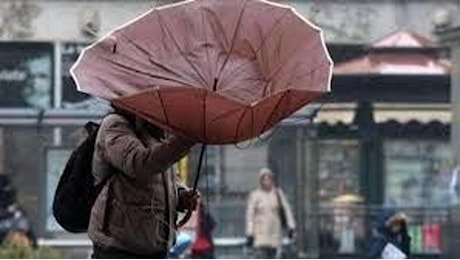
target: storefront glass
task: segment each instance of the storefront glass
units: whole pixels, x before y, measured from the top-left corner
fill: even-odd
[[[385,168],[385,203],[400,209],[409,216],[409,224],[408,231],[412,239],[411,247],[414,254],[442,254],[442,238],[447,217],[449,208],[457,201],[458,181],[451,164],[451,148],[447,142],[435,141],[414,141],[393,140],[384,142]]]
[[[357,140],[320,140],[318,144],[319,154],[319,203],[321,210],[319,218],[320,224],[320,242],[321,254],[355,254],[360,247],[364,233],[363,230],[362,212],[357,208],[363,200],[359,192],[359,144]]]
[[[359,143],[355,140],[321,140],[319,143],[319,194],[320,204],[327,204],[339,196],[349,194],[359,195]]]
[[[425,141],[408,141],[397,140],[393,141],[385,141],[384,148],[385,161],[384,165],[385,175],[385,200],[386,204],[394,205],[400,207],[434,207],[449,206],[454,199],[450,185],[451,180],[453,176],[451,164],[451,148],[447,142]]]

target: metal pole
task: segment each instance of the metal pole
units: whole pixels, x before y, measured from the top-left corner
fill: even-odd
[[[215,159],[214,166],[217,185],[217,189],[215,192],[215,201],[218,206],[221,203],[223,186],[224,179],[223,176],[223,155],[222,157],[223,146],[219,145],[214,147],[215,151]]]
[[[62,58],[61,47],[61,43],[57,41],[54,45],[54,84],[53,101],[54,108],[61,108],[62,104],[62,63],[61,56]],[[61,127],[55,127],[53,133],[53,145],[58,146],[62,145],[62,131]]]
[[[318,194],[319,190],[318,163],[318,143],[316,129],[311,118],[311,122],[308,126],[308,133],[305,146],[306,146],[307,152],[306,174],[307,192],[309,199],[306,205],[306,215],[309,222],[307,226],[308,228],[308,252],[307,256],[310,258],[319,258],[319,199]]]
[[[441,43],[450,47],[450,56],[452,64],[452,69],[450,77],[451,81],[450,87],[452,115],[451,126],[451,143],[453,159],[454,163],[456,166],[460,165],[460,25],[454,26],[449,25],[439,28],[435,28],[435,33],[438,37]],[[451,216],[451,220],[448,228],[451,235],[446,239],[444,257],[451,258],[460,258],[460,253],[456,248],[459,243],[458,234],[460,231],[460,209],[457,207],[452,207],[450,212]]]
[[[0,127],[0,174],[4,173],[4,153],[5,149],[4,134],[3,135],[4,131],[3,128]]]
[[[305,190],[306,185],[305,180],[305,163],[306,159],[305,148],[305,132],[302,126],[296,126],[296,172],[297,186],[295,190],[296,205],[297,219],[298,221],[297,226],[299,227],[297,230],[298,234],[297,239],[298,251],[299,257],[305,257],[306,247],[306,235],[305,229],[306,225],[305,210],[305,205],[304,201],[308,201]]]
[[[61,43],[59,42],[55,42],[54,47],[54,84],[53,101],[54,108],[61,108],[62,102],[62,62]]]
[[[453,158],[456,165],[460,165],[460,26],[454,27],[447,26],[449,27],[436,28],[435,33],[438,37],[440,42],[444,45],[450,47],[450,56],[452,64],[451,79],[450,89],[451,89],[450,95],[451,97],[452,119],[451,124],[451,141],[453,152]]]
[[[451,97],[452,111],[451,136],[451,141],[453,149],[454,161],[456,165],[460,165],[460,75],[459,71],[460,63],[460,32],[458,38],[455,45],[452,45],[451,52],[451,57],[453,72],[451,75]]]

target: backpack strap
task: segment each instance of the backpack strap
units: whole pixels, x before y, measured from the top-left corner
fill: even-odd
[[[104,232],[108,230],[109,224],[109,217],[111,213],[112,206],[111,201],[112,203],[112,191],[111,182],[108,180],[112,179],[112,175],[109,175],[102,181],[100,185],[104,185],[101,187],[104,187],[107,183],[107,195],[105,209],[104,208],[103,224],[102,231]]]

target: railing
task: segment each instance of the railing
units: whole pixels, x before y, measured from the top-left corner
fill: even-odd
[[[46,239],[41,238],[37,241],[39,246],[52,247],[61,250],[66,253],[68,257],[73,258],[89,258],[92,252],[92,242],[88,239],[68,239],[64,238]],[[216,255],[220,258],[236,258],[247,255],[246,248],[245,249],[246,239],[243,237],[235,237],[233,238],[215,238],[214,243],[216,250],[217,254]]]
[[[373,224],[382,207],[361,207],[355,206],[339,207],[320,207],[318,212],[307,214],[307,218],[316,223],[317,233],[307,230],[309,235],[318,234],[317,245],[306,249],[305,253],[318,252],[318,256],[324,258],[356,257],[360,258],[365,257],[369,240],[371,236]],[[452,214],[452,209],[446,208],[405,208],[399,210],[405,213],[409,219],[408,231],[412,238],[412,252],[414,256],[435,257],[449,257],[453,249],[454,241],[460,240],[460,233],[455,232],[456,223]],[[217,258],[238,258],[250,256],[245,246],[244,227],[244,203],[242,202],[222,203],[218,205],[211,205],[211,211],[217,218],[219,227],[214,234],[214,240]],[[71,256],[87,257],[91,251],[91,242],[87,239],[39,239],[39,245],[61,248],[66,250],[71,249],[75,252],[81,252]],[[234,214],[225,214],[233,211]]]
[[[365,256],[369,245],[369,239],[372,235],[373,230],[376,225],[376,221],[381,213],[382,207],[371,207],[347,206],[345,207],[321,207],[319,213],[309,214],[309,217],[316,218],[319,228],[319,246],[320,256],[327,257],[333,257],[349,255],[363,257]],[[448,254],[448,247],[447,243],[450,235],[448,231],[449,227],[454,225],[450,216],[450,209],[446,208],[401,208],[397,210],[404,213],[408,219],[408,233],[412,237],[411,244],[411,251],[413,255],[439,256]]]

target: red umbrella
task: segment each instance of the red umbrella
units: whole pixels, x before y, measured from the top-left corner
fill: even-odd
[[[116,106],[134,113],[153,123],[171,131],[177,132],[203,143],[214,144],[234,143],[256,137],[300,108],[329,90],[332,65],[320,29],[311,24],[290,7],[261,0],[194,0],[157,8],[118,28],[99,41],[85,49],[71,71],[80,91],[109,100]]]

